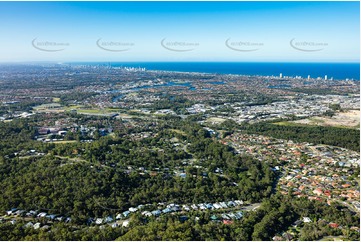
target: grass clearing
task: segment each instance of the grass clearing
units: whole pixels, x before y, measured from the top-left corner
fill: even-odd
[[[344,240],[343,236],[325,236],[318,241],[342,241]]]
[[[304,125],[292,123],[292,121],[283,121],[274,123],[272,123],[276,125],[287,126],[307,126],[305,125]]]
[[[169,129],[169,130],[174,132],[185,136],[187,134],[185,132],[177,129]]]
[[[59,144],[74,143],[78,142],[75,140],[64,140],[62,141],[53,141],[49,143]]]
[[[72,104],[74,105],[70,105],[66,107],[64,108],[66,109],[70,109],[68,110],[75,109],[81,109],[86,107],[83,105],[78,105]]]
[[[83,113],[98,114],[103,114],[107,112],[105,110],[95,109],[77,109],[77,111],[76,109],[77,113]]]
[[[36,106],[33,107],[34,110],[38,111],[43,110],[54,109],[58,109],[62,107],[62,105],[58,103],[46,103],[48,104],[43,104]]]
[[[119,108],[107,108],[105,109],[109,112],[118,112],[123,111]]]

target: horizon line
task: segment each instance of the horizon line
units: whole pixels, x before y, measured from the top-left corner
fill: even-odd
[[[103,61],[91,60],[89,61],[0,61],[0,64],[14,64],[37,63],[52,63],[56,64],[73,63],[308,63],[312,64],[312,63],[316,64],[318,63],[341,64],[360,64],[360,61],[221,61],[223,60],[217,61],[212,60],[208,61],[202,61],[188,60],[168,61],[164,60],[150,61],[143,60],[135,61]]]

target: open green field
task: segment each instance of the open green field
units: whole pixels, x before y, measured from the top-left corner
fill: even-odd
[[[65,108],[63,109],[69,111],[75,109],[76,110],[77,109],[81,109],[86,107],[82,105],[70,105],[62,108]]]
[[[279,122],[276,122],[272,124],[283,126],[307,126],[309,125],[303,124],[303,125],[301,124],[297,124],[290,121],[283,121]]]
[[[112,112],[119,112],[123,110],[119,108],[118,108],[106,108],[107,111]]]
[[[100,116],[106,115],[104,116],[111,115],[112,115],[121,111],[120,109],[112,108],[107,108],[103,109],[97,108],[87,108],[83,106],[79,105],[75,105],[77,106],[70,106],[64,107],[65,112],[66,111],[70,111],[74,110],[79,114],[98,115],[102,115]]]
[[[62,141],[53,141],[50,143],[59,144],[74,143],[78,142],[75,140],[64,140]]]
[[[182,135],[186,135],[187,134],[183,131],[176,129],[168,129],[171,131]]]
[[[109,113],[104,110],[96,109],[77,109],[77,111],[76,109],[77,113],[82,113],[97,114],[102,114]]]
[[[326,236],[321,239],[318,241],[342,241],[344,240],[343,236]]]
[[[56,103],[46,103],[48,104],[43,104],[33,107],[33,109],[37,111],[44,110],[53,109],[57,109],[63,106],[60,105],[62,104]]]

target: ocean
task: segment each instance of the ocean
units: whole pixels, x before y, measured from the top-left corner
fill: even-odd
[[[315,78],[319,77],[324,78],[327,74],[328,79],[332,78],[336,80],[342,80],[347,79],[360,80],[360,63],[285,63],[263,62],[111,62],[110,65],[114,67],[141,67],[150,70],[178,71],[183,72],[196,72],[207,73],[230,74],[249,75],[272,76],[270,75],[279,76],[281,72],[283,76],[300,76],[306,79],[309,74],[311,78]],[[97,63],[81,63],[84,64],[110,64],[108,63]]]

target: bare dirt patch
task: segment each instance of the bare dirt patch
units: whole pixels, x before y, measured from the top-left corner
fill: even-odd
[[[206,122],[214,124],[218,124],[222,123],[227,119],[215,117],[211,117],[209,118],[204,122]]]
[[[360,110],[348,110],[350,111],[337,113],[332,117],[314,117],[300,120],[292,121],[294,123],[311,125],[324,126],[345,127],[350,128],[354,128],[359,129],[360,127]]]

